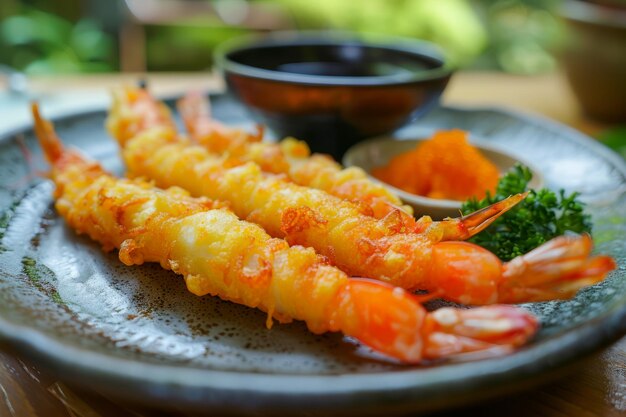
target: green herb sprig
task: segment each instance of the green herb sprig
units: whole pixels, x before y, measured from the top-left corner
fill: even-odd
[[[557,194],[545,188],[538,190],[530,190],[529,195],[515,207],[503,215],[484,231],[473,237],[470,241],[487,249],[496,254],[500,259],[507,261],[530,251],[545,242],[568,231],[579,233],[590,233],[592,228],[591,217],[584,212],[584,204],[576,199],[580,194],[575,192],[568,196],[562,189]],[[532,178],[532,173],[527,167],[517,164],[499,180],[494,197],[489,194],[482,200],[471,199],[462,204],[461,212],[465,215],[502,200],[511,195],[528,191],[528,184]]]

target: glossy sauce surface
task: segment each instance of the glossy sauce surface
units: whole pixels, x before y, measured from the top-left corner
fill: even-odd
[[[442,61],[411,51],[391,48],[367,46],[359,44],[311,44],[295,45],[270,45],[253,49],[244,49],[235,51],[229,54],[229,58],[238,63],[261,69],[287,73],[320,76],[347,77],[371,77],[409,75],[426,71],[443,65]]]

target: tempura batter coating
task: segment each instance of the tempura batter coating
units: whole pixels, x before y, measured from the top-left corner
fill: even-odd
[[[382,218],[398,207],[409,214],[413,213],[412,207],[402,204],[401,200],[384,186],[369,179],[366,173],[358,167],[344,168],[328,155],[312,154],[306,143],[292,138],[286,138],[279,143],[261,142],[262,132],[255,134],[249,134],[241,129],[229,127],[211,118],[209,101],[197,93],[190,93],[178,102],[178,107],[191,138],[211,152],[217,154],[227,153],[232,158],[236,158],[243,163],[251,161],[260,166],[263,171],[286,174],[290,180],[297,184],[322,190],[341,198],[360,202],[371,209],[371,214],[377,218]]]
[[[397,228],[403,218],[377,220],[361,213],[357,206],[318,190],[293,184],[278,176],[263,174],[257,165],[251,163],[230,168],[223,160],[181,138],[172,129],[156,128],[141,133],[125,143],[122,152],[130,174],[152,178],[162,187],[177,185],[188,190],[193,194],[228,201],[236,215],[259,224],[272,236],[285,237],[289,243],[314,248],[332,263],[353,276],[368,276],[408,289],[426,289],[451,300],[467,304],[485,304],[534,301],[572,297],[580,287],[600,281],[615,265],[611,258],[603,256],[591,257],[592,242],[589,237],[558,238],[507,264],[502,264],[493,254],[475,245],[461,242],[443,242],[446,229],[434,228],[426,233],[401,233]]]
[[[426,235],[396,233],[380,221],[361,213],[358,206],[315,189],[299,186],[290,182],[279,176],[264,175],[256,164],[250,163],[230,168],[224,168],[224,160],[211,154],[202,147],[184,141],[172,131],[153,129],[137,136],[127,142],[122,152],[130,174],[152,178],[161,187],[178,186],[186,189],[196,196],[205,196],[230,202],[232,210],[239,216],[259,224],[272,236],[286,237],[289,242],[315,248],[333,263],[351,274],[361,276],[372,276],[406,288],[411,288],[424,283],[425,269],[433,237]],[[369,242],[378,244],[378,248],[367,246]]]
[[[340,271],[327,265],[313,250],[300,247],[290,247],[284,240],[271,238],[258,226],[242,221],[226,209],[214,209],[216,204],[204,199],[192,199],[181,189],[158,191],[143,183],[102,176],[97,179],[76,198],[66,211],[63,204],[57,205],[60,214],[65,217],[72,228],[101,242],[105,249],[120,248],[119,258],[127,265],[139,265],[145,262],[159,262],[162,266],[184,276],[189,291],[197,295],[211,295],[263,310],[283,322],[289,321],[293,318],[306,321],[312,331],[319,332],[329,331],[327,307],[341,286],[347,282],[347,276]]]

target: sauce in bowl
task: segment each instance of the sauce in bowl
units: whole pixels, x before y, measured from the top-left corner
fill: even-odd
[[[217,62],[223,71],[229,89],[248,109],[257,121],[267,125],[278,138],[292,136],[306,141],[314,152],[328,153],[339,160],[347,148],[365,138],[390,132],[426,112],[436,104],[452,72],[445,62],[443,55],[432,44],[416,41],[372,42],[338,34],[319,33],[315,34],[272,35],[261,39],[257,38],[233,41],[218,49]]]

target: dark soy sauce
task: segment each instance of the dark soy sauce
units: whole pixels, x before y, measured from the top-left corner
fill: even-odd
[[[412,65],[412,68],[407,68],[389,63],[359,62],[354,63],[350,62],[296,62],[281,64],[276,67],[277,71],[300,74],[320,76],[334,76],[363,77],[386,76],[390,75],[407,74],[420,70],[428,69],[426,65],[420,66]]]

